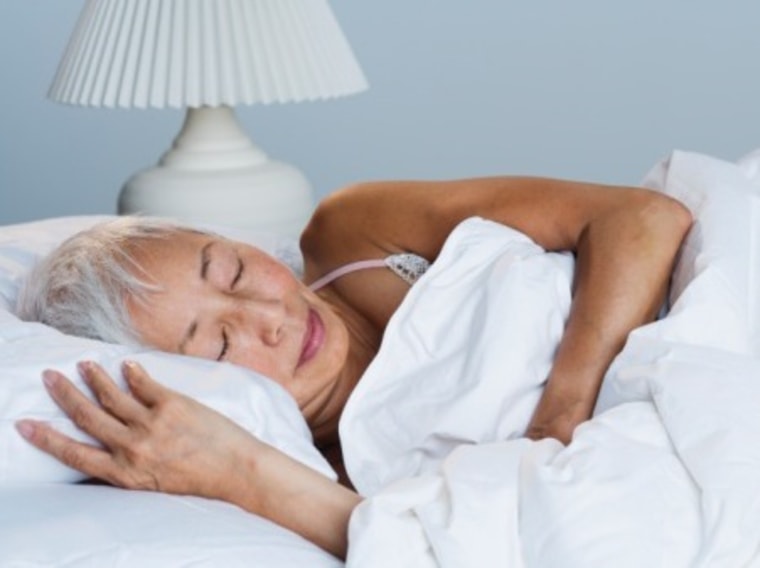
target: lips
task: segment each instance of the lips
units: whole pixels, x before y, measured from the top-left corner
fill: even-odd
[[[315,356],[321,347],[324,341],[325,333],[324,324],[316,311],[310,309],[308,313],[300,358],[299,359],[298,366],[305,364]]]

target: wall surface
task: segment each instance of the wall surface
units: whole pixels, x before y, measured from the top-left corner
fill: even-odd
[[[371,90],[358,96],[322,103],[243,108],[238,111],[248,131],[271,156],[297,165],[309,176],[319,197],[351,181],[381,178],[441,178],[510,173],[543,175],[627,184],[635,184],[655,161],[675,147],[733,159],[760,145],[760,33],[760,1],[642,0],[633,3],[604,0],[385,0],[381,1],[333,0],[331,4],[370,80]],[[179,111],[107,111],[68,107],[45,100],[45,95],[83,0],[0,0],[0,224],[61,215],[113,212],[120,185],[133,171],[153,164],[169,145],[182,121]]]

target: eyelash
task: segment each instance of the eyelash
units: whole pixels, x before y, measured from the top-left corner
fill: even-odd
[[[218,357],[217,356],[217,361],[223,361],[229,347],[229,342],[227,333],[226,329],[223,328],[221,333],[222,337],[222,348],[220,353]]]
[[[235,287],[241,278],[243,274],[244,269],[244,265],[241,259],[238,256],[238,268],[236,273],[231,283],[230,288],[234,290]]]
[[[229,347],[229,340],[226,329],[222,327],[222,348],[218,357],[217,358],[218,361],[223,361],[225,357]],[[242,260],[238,256],[238,266],[237,271],[230,285],[230,289],[233,290],[243,275],[244,267]]]

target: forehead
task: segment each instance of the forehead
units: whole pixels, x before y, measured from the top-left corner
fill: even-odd
[[[189,271],[199,274],[203,261],[216,257],[218,252],[239,247],[246,249],[252,248],[245,244],[232,241],[218,235],[183,230],[160,237],[139,240],[132,245],[129,252],[147,280],[160,285],[165,285],[172,276],[187,278]]]
[[[213,267],[224,259],[229,260],[231,252],[245,260],[246,266],[253,264],[258,275],[275,277],[279,281],[285,276],[292,278],[293,274],[289,268],[266,251],[246,242],[229,239],[218,234],[194,232],[188,230],[169,234],[164,237],[144,239],[134,243],[129,252],[148,280],[160,286],[168,283],[167,280],[173,278],[188,278],[188,270],[199,275],[204,261],[210,261]]]
[[[216,235],[212,235],[185,230],[180,230],[166,235],[140,239],[131,245],[130,252],[139,262],[149,262],[153,260],[163,260],[179,255],[183,257],[199,253],[200,249],[209,242],[220,239]]]

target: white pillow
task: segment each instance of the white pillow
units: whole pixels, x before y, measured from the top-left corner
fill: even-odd
[[[736,164],[705,155],[675,150],[670,156],[655,166],[644,179],[643,185],[670,195],[685,204],[693,213],[695,222],[683,245],[673,276],[669,297],[673,315],[678,315],[680,305],[689,302],[691,315],[698,313],[694,310],[695,296],[708,309],[712,303],[714,317],[709,327],[697,322],[699,329],[688,329],[689,343],[701,334],[705,345],[760,355],[760,236],[760,153],[754,153]]]
[[[45,419],[64,433],[81,440],[88,440],[55,405],[41,384],[42,370],[53,368],[65,373],[87,392],[76,370],[76,362],[86,359],[100,362],[118,380],[121,361],[127,358],[140,362],[157,380],[206,404],[227,416],[260,438],[328,476],[335,478],[333,470],[313,445],[310,432],[292,397],[276,383],[249,370],[227,364],[146,350],[139,350],[67,335],[42,324],[21,321],[11,312],[23,279],[35,262],[68,236],[106,218],[101,216],[60,218],[0,227],[0,483],[24,482],[75,482],[84,477],[37,450],[21,438],[14,425],[19,418]],[[298,269],[297,245],[272,236],[238,231],[220,231],[253,244],[278,256],[284,256]]]
[[[751,197],[751,237],[749,265],[749,307],[750,327],[752,335],[754,354],[760,357],[760,148],[739,159],[737,164],[752,185],[746,189]]]

